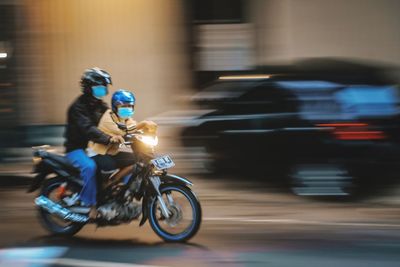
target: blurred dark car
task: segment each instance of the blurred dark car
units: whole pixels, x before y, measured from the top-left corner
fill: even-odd
[[[233,169],[248,175],[255,172],[262,175],[264,179],[276,180],[290,186],[295,193],[301,195],[350,195],[363,185],[381,186],[393,181],[399,172],[400,138],[399,92],[395,82],[388,79],[379,68],[347,63],[330,62],[322,64],[305,62],[301,65],[268,75],[257,73],[221,77],[192,98],[199,106],[213,110],[195,119],[190,126],[184,129],[181,136],[185,146],[204,146],[213,159],[211,167],[215,170]]]

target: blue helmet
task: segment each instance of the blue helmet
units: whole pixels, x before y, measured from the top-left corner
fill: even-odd
[[[136,100],[134,95],[132,92],[122,89],[118,89],[112,96],[112,109],[114,113],[118,113],[117,106],[120,105],[131,105],[134,109],[135,102]]]

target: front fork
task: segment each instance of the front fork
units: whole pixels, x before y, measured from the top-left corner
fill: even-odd
[[[161,212],[164,217],[168,219],[170,216],[170,212],[159,190],[160,184],[161,186],[161,181],[159,177],[157,176],[152,176],[151,175],[150,180],[154,188],[157,193],[157,199],[160,204]],[[167,196],[169,202],[173,202],[173,200],[172,198],[168,193]]]

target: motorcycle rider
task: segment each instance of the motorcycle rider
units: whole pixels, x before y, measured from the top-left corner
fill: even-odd
[[[84,182],[83,188],[79,195],[80,205],[88,208],[89,215],[92,219],[96,217],[96,196],[97,192],[96,183],[96,166],[95,161],[86,155],[85,151],[89,141],[92,141],[106,145],[113,143],[122,143],[124,139],[117,135],[106,134],[96,127],[101,117],[108,108],[105,102],[101,101],[108,93],[108,86],[112,84],[111,77],[109,73],[99,68],[95,67],[85,71],[82,76],[80,82],[82,93],[69,107],[67,115],[67,123],[65,136],[66,138],[65,146],[66,150],[66,156],[74,166],[80,169],[80,175]]]

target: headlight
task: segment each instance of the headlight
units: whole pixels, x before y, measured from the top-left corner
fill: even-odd
[[[156,146],[158,143],[158,137],[156,136],[157,137],[145,136],[137,136],[137,139],[147,145],[152,146]]]

